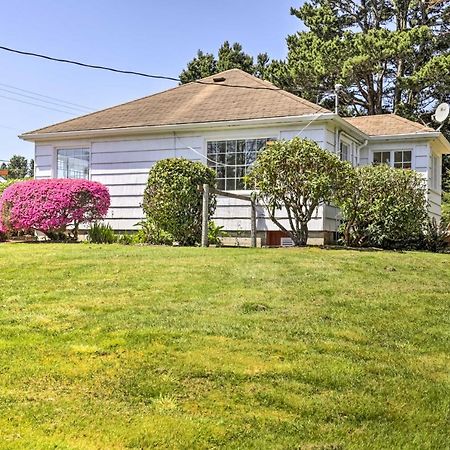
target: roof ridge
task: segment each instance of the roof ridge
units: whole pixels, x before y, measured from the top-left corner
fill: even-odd
[[[331,112],[331,111],[305,99],[276,86],[276,85],[271,82],[259,78],[240,69],[234,69],[241,71],[244,75],[253,79],[259,83],[263,85],[268,85],[272,86],[274,91],[280,94],[288,97],[293,100],[297,101],[303,105],[317,108],[318,111]]]

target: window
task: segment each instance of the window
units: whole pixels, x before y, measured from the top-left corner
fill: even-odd
[[[386,164],[390,165],[390,152],[374,152],[373,155],[373,164],[375,165]]]
[[[343,161],[351,161],[350,156],[350,149],[349,144],[345,143],[346,142],[341,142],[340,145],[340,159]]]
[[[274,138],[262,138],[258,139],[250,139],[215,141],[211,141],[207,143],[207,150],[208,166],[215,170],[217,175],[217,188],[223,190],[242,190],[246,189],[243,178],[249,171],[249,169],[256,159],[257,154],[266,146],[267,142],[275,140]]]
[[[432,155],[431,158],[431,188],[435,190],[439,190],[441,180],[440,179],[440,161],[438,156]]]
[[[89,179],[89,149],[85,148],[77,148],[75,149],[59,149],[57,152],[57,178],[68,178]]]
[[[395,151],[394,154],[394,168],[411,169],[411,156],[412,152],[410,151]]]
[[[410,169],[412,168],[412,150],[403,150],[399,151],[393,151],[373,152],[373,165],[387,164],[390,166],[395,168]]]

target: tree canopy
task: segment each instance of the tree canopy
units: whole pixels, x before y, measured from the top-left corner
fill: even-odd
[[[186,68],[180,73],[180,79],[182,84],[194,81],[229,69],[238,68],[246,72],[263,78],[267,67],[269,63],[269,57],[265,52],[258,55],[255,63],[253,57],[243,51],[242,45],[236,42],[231,45],[226,40],[219,49],[217,55],[217,59],[212,53],[205,53],[201,50],[198,50],[196,57],[189,61]]]

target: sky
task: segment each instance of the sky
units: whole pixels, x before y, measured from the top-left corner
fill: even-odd
[[[240,42],[246,52],[254,56],[261,52],[267,52],[270,57],[280,59],[286,56],[286,36],[300,30],[300,21],[289,13],[291,6],[299,7],[300,0],[229,0],[225,1],[197,0],[25,0],[18,1],[0,0],[2,11],[0,18],[0,45],[26,51],[123,69],[177,77],[199,50],[216,53],[223,41]],[[78,67],[0,51],[0,160],[8,160],[14,153],[33,158],[34,144],[18,139],[18,134],[141,97],[176,86],[176,82],[149,79]],[[39,98],[53,103],[42,103]],[[63,107],[58,100],[66,102]]]

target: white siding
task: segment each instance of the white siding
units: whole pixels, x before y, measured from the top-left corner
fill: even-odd
[[[332,124],[326,125],[322,122],[314,122],[305,127],[305,124],[244,129],[226,128],[218,130],[189,133],[170,134],[150,136],[146,138],[124,138],[62,141],[35,145],[35,168],[36,178],[48,178],[56,176],[56,149],[63,147],[82,147],[90,149],[90,178],[108,186],[111,196],[111,205],[107,220],[117,230],[136,229],[135,224],[143,218],[141,204],[149,170],[155,162],[161,159],[180,156],[205,163],[207,140],[216,140],[265,138],[290,139],[296,136],[305,137],[315,141],[323,148],[335,153],[336,130]],[[387,141],[366,146],[362,149],[359,156],[360,165],[371,164],[373,150],[390,150],[411,148],[413,152],[413,166],[429,181],[431,159],[430,146],[426,141],[401,144]],[[216,223],[231,231],[250,230],[250,209],[248,203],[222,197],[218,199],[218,205],[215,216]],[[310,225],[311,231],[335,231],[339,225],[340,214],[337,208],[328,205],[319,207]],[[267,218],[267,214],[262,208],[258,208],[258,230],[275,230],[279,229]],[[440,215],[440,192],[430,192],[431,212],[436,216]],[[286,212],[281,210],[277,216],[283,224],[288,226]],[[351,141],[355,138],[346,135]],[[354,149],[358,145],[354,140]]]

